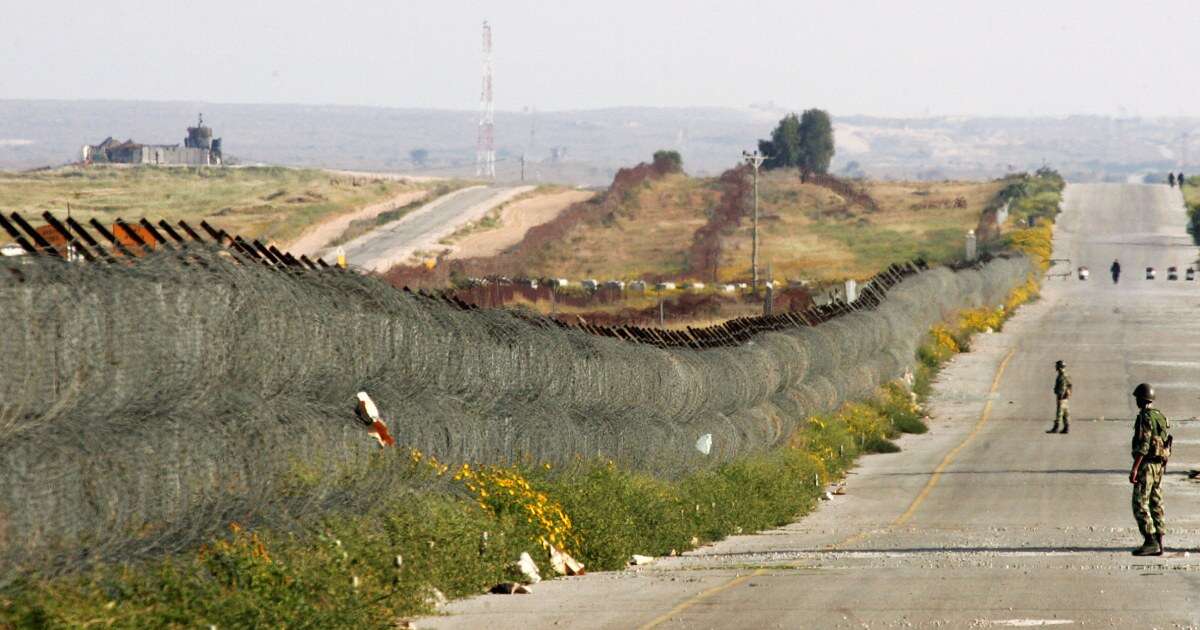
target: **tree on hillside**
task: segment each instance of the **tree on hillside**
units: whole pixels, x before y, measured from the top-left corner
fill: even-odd
[[[1066,184],[1064,179],[1058,171],[1048,166],[1043,166],[1035,171],[1035,176],[1046,181],[1049,186],[1054,187],[1061,190]],[[1179,177],[1179,181],[1182,186],[1182,172]]]
[[[682,157],[678,151],[670,150],[658,150],[653,155],[653,165],[655,169],[662,173],[682,172]]]
[[[799,165],[800,140],[800,121],[796,114],[792,113],[784,117],[772,132],[770,140],[759,140],[759,152],[765,157],[762,167],[767,170],[790,167],[795,167]]]
[[[1030,191],[1029,182],[1029,177],[1027,173],[1019,173],[1021,174],[1007,176],[1003,179],[1004,185],[998,194],[999,199],[1006,201],[1022,198],[1028,196]]]
[[[809,109],[802,114],[799,133],[800,143],[800,163],[796,166],[800,168],[802,181],[806,181],[811,173],[826,174],[835,151],[832,124],[828,113],[819,109]]]
[[[773,131],[770,140],[759,140],[759,151],[768,158],[764,161],[763,168],[770,169],[790,167],[800,168],[803,181],[812,173],[826,173],[834,153],[834,143],[831,119],[826,111],[815,109],[808,109],[800,117],[793,113],[784,117]]]
[[[411,161],[416,167],[420,168],[425,166],[427,162],[429,154],[428,150],[421,148],[410,150],[409,156]]]

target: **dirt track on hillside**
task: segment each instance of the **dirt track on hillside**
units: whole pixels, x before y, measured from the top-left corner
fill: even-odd
[[[500,211],[500,225],[496,228],[471,234],[454,243],[453,250],[448,259],[494,256],[520,242],[531,228],[551,221],[572,204],[584,201],[594,196],[596,192],[583,190],[570,190],[521,200],[504,206]]]

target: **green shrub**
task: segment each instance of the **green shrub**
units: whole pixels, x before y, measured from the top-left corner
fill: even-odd
[[[250,531],[232,523],[228,534],[194,552],[134,565],[109,565],[84,574],[45,580],[28,579],[0,590],[0,626],[30,627],[100,625],[151,627],[275,627],[293,625],[300,621],[313,627],[385,627],[396,617],[431,612],[430,597],[435,587],[451,598],[479,593],[495,583],[519,578],[512,565],[522,552],[529,552],[548,576],[547,555],[537,532],[518,512],[492,513],[461,493],[402,490],[367,513],[326,516],[300,532]],[[827,460],[806,449],[784,448],[751,456],[671,482],[619,469],[610,462],[583,462],[563,472],[537,468],[523,471],[535,492],[552,497],[570,514],[579,547],[571,551],[592,570],[618,569],[634,554],[663,555],[735,534],[786,524],[812,508],[825,483],[839,476],[858,454],[848,426],[836,417],[804,429],[801,441],[833,456]]]
[[[681,172],[683,160],[679,152],[672,150],[659,150],[654,153],[652,163],[655,169],[662,173],[674,173]]]
[[[608,463],[584,465],[550,482],[549,489],[571,517],[576,535],[580,541],[579,556],[585,558],[590,567],[597,570],[609,570],[623,567],[632,554],[661,555],[688,548],[692,536],[696,535],[694,523],[684,512],[682,497],[677,487],[668,483],[620,469]]]
[[[890,383],[882,387],[879,395],[874,402],[882,414],[890,419],[893,427],[899,432],[904,433],[921,434],[928,431],[927,425],[923,422],[920,408],[906,390],[897,383]],[[920,396],[914,384],[914,393]]]

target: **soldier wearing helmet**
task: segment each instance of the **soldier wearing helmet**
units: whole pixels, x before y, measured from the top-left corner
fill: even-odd
[[[1138,384],[1132,393],[1140,410],[1135,421],[1131,453],[1134,460],[1128,480],[1133,484],[1132,509],[1140,531],[1144,538],[1143,545],[1132,552],[1136,556],[1157,556],[1163,553],[1162,541],[1165,530],[1161,484],[1173,440],[1169,432],[1170,424],[1163,413],[1153,407],[1154,391],[1148,383]]]
[[[1069,413],[1068,400],[1071,394],[1072,385],[1065,368],[1065,363],[1062,359],[1055,362],[1057,376],[1053,390],[1056,397],[1056,413],[1053,427],[1047,433],[1059,433],[1059,425],[1062,424],[1061,433],[1066,435],[1069,431]]]

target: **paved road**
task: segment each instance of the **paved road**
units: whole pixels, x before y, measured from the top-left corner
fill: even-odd
[[[796,524],[760,535],[736,537],[679,558],[664,559],[647,567],[538,584],[530,596],[484,596],[450,605],[448,617],[421,621],[421,627],[534,628],[538,627],[873,628],[912,627],[969,628],[1048,626],[1118,628],[1200,628],[1200,484],[1186,480],[1185,471],[1200,464],[1200,359],[1200,282],[1145,281],[1138,268],[1188,264],[1195,257],[1178,192],[1161,185],[1071,185],[1056,235],[1056,254],[1093,269],[1092,281],[1049,280],[1043,300],[1025,308],[999,333],[979,337],[973,352],[959,357],[943,372],[932,403],[935,416],[929,435],[904,437],[902,453],[867,457],[848,479],[847,492]],[[1169,554],[1160,558],[1135,558],[1128,553],[1141,540],[1130,514],[1129,445],[1133,407],[1128,392],[1143,379],[1157,385],[1161,407],[1174,422],[1177,450],[1165,483]],[[1071,435],[1045,435],[1052,418],[1053,360],[1067,360],[1075,386]],[[1107,266],[1118,255],[1127,272],[1117,287],[1107,280]]]
[[[382,272],[397,264],[404,263],[417,251],[438,249],[437,241],[467,222],[483,217],[489,210],[512,198],[534,188],[529,186],[521,187],[473,186],[442,196],[401,218],[343,245],[349,264],[369,270]]]

